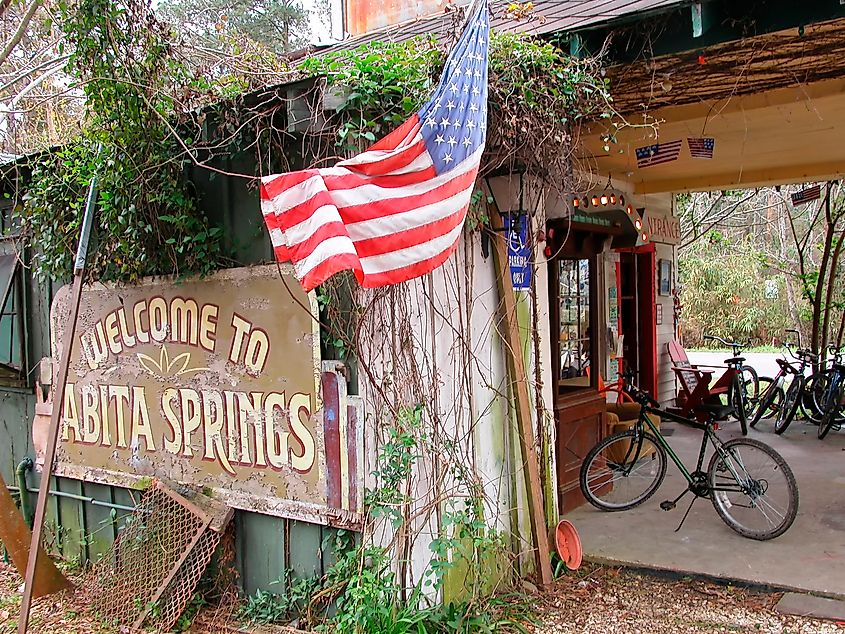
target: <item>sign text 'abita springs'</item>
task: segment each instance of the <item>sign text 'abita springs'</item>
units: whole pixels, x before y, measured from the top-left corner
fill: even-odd
[[[131,287],[92,285],[85,291],[62,411],[61,469],[65,474],[116,484],[130,484],[133,478],[158,475],[182,482],[210,487],[228,498],[232,505],[268,513],[329,523],[341,515],[352,517],[357,509],[358,473],[348,473],[349,465],[360,465],[361,437],[356,426],[361,419],[345,396],[328,399],[335,409],[343,408],[345,433],[331,433],[328,447],[324,421],[338,419],[337,411],[324,416],[320,377],[319,336],[310,298],[291,277],[286,288],[275,266],[228,270],[204,279],[180,282],[157,280]],[[60,290],[52,308],[53,332],[59,332],[69,294]],[[327,480],[345,484],[345,495],[330,495]],[[347,459],[326,462],[327,452]],[[58,358],[61,342],[54,342],[54,358]],[[331,473],[346,468],[346,474]]]

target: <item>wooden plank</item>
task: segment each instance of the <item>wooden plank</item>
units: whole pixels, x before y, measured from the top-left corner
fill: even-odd
[[[57,529],[61,546],[59,551],[66,560],[80,564],[84,563],[87,558],[85,515],[84,517],[83,501],[65,497],[57,497],[57,502],[59,509],[60,524]],[[70,493],[74,495],[82,495],[82,485],[80,481],[64,478],[56,478],[56,490],[61,492]]]
[[[505,354],[513,388],[521,451],[526,471],[526,480],[529,503],[529,512],[535,549],[535,562],[541,585],[546,586],[552,583],[549,543],[544,511],[543,497],[531,413],[528,379],[521,351],[522,345],[519,334],[516,303],[508,261],[506,244],[503,238],[503,219],[493,204],[487,206],[492,228],[496,233],[491,240],[493,244],[494,267],[501,304],[506,322],[504,330],[505,344]]]
[[[295,578],[309,578],[322,575],[322,563],[321,550],[322,534],[320,525],[297,521],[290,521],[289,525],[290,533],[290,549],[288,567]]]
[[[244,547],[239,551],[242,587],[246,594],[254,594],[258,588],[278,594],[284,594],[284,585],[275,582],[283,578],[285,571],[284,540],[284,520],[275,517],[254,513],[237,513],[239,520],[236,526],[238,540]]]
[[[88,538],[88,556],[91,563],[96,563],[111,547],[115,536],[114,527],[115,523],[112,517],[112,509],[105,506],[87,504],[85,515]],[[83,486],[84,495],[96,500],[110,503],[112,498],[110,486],[85,482]]]

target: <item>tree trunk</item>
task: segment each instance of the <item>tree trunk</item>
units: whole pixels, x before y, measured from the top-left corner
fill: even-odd
[[[830,307],[824,307],[822,301],[822,292],[829,263],[835,230],[835,226],[830,211],[830,185],[829,183],[825,200],[825,215],[826,225],[824,247],[821,261],[819,266],[815,292],[812,298],[813,312],[811,343],[811,350],[819,354],[820,334],[820,328],[823,316],[822,310]]]

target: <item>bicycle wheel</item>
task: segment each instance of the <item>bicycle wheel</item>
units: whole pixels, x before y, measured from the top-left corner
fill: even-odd
[[[743,381],[740,374],[736,374],[733,379],[732,384],[730,398],[730,403],[734,410],[734,415],[739,422],[742,434],[747,435],[748,431],[747,422],[746,401],[745,390]]]
[[[583,462],[579,478],[581,490],[585,498],[597,508],[608,511],[618,511],[630,509],[647,500],[660,486],[665,476],[667,465],[666,453],[654,436],[648,433],[639,433],[635,430],[628,430],[605,438],[590,451]]]
[[[818,424],[822,418],[826,393],[829,383],[831,375],[831,370],[824,370],[813,374],[807,378],[804,389],[804,392],[800,401],[800,409],[804,418],[816,424]]]
[[[712,457],[708,469],[708,483],[712,491],[711,499],[716,512],[727,525],[742,536],[758,540],[770,540],[782,534],[792,525],[797,513],[799,495],[794,475],[785,460],[769,446],[754,439],[738,438],[724,443]]]
[[[780,435],[784,433],[793,419],[798,408],[800,399],[803,392],[805,381],[805,377],[801,375],[795,375],[785,393],[782,405],[775,420],[774,430],[776,434]]]
[[[820,424],[824,416],[827,405],[828,391],[832,381],[833,377],[837,375],[837,371],[833,369],[826,369],[809,377],[805,388],[805,396],[801,402],[811,401],[812,405],[804,409],[805,416],[815,424]],[[834,420],[832,425],[845,423],[845,409],[840,405],[833,415]]]
[[[837,421],[837,416],[840,412],[842,405],[844,385],[841,378],[833,380],[833,384],[828,388],[826,401],[824,405],[822,417],[820,421],[817,433],[819,439],[824,439]]]
[[[784,392],[776,380],[766,377],[761,377],[759,380],[761,396],[756,406],[755,414],[751,419],[749,423],[753,429],[761,419],[776,415],[780,408],[784,397]]]
[[[743,389],[746,419],[750,418],[754,411],[754,405],[757,401],[760,395],[760,391],[759,378],[755,369],[750,366],[742,366],[740,370]]]

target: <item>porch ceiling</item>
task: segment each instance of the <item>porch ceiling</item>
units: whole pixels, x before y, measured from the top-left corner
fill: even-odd
[[[618,133],[618,142],[605,152],[601,135],[606,129],[604,124],[594,126],[582,136],[585,166],[601,177],[608,175],[632,183],[637,193],[674,192],[734,188],[841,178],[845,170],[845,79],[837,79],[753,94],[653,110],[649,113],[659,122],[656,141],[653,128],[627,128]],[[685,143],[679,158],[675,161],[641,169],[637,167],[635,148],[657,143],[702,136],[715,138],[714,159],[692,159]],[[630,123],[638,123],[636,116],[630,116]]]

